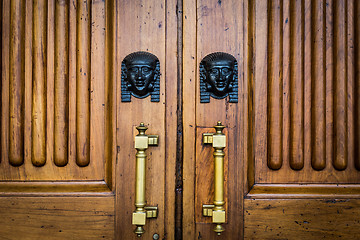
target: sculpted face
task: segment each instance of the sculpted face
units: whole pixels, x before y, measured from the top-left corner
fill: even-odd
[[[155,78],[155,74],[156,62],[151,59],[132,59],[126,63],[127,71],[127,76],[126,80],[129,84],[128,85],[129,90],[133,91],[133,93],[141,97],[146,95],[153,90],[153,86],[152,82]]]
[[[208,90],[211,90],[214,94],[218,96],[222,96],[228,92],[231,87],[231,81],[233,80],[234,74],[234,61],[227,59],[215,59],[215,60],[207,62],[205,65],[206,74],[206,78],[205,80],[208,84]]]

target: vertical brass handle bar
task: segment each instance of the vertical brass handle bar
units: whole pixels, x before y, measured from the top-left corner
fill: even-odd
[[[149,146],[158,144],[158,135],[146,135],[145,132],[147,128],[144,123],[140,123],[140,125],[136,127],[139,133],[135,137],[135,149],[137,150],[136,157],[136,173],[135,180],[136,178],[135,189],[135,205],[136,209],[133,213],[132,223],[136,226],[135,233],[140,237],[145,231],[143,227],[146,222],[146,218],[157,218],[157,207],[146,207],[145,191],[146,187],[146,158],[147,156],[145,151]]]
[[[216,224],[214,231],[219,235],[225,230],[221,224],[225,222],[225,212],[224,203],[225,205],[224,196],[224,158],[225,154],[224,149],[226,146],[226,136],[222,132],[225,127],[224,127],[220,121],[214,127],[216,130],[216,134],[206,133],[203,136],[203,144],[212,144],[214,151],[213,155],[214,157],[214,205],[203,205],[203,216],[212,216],[212,222]]]

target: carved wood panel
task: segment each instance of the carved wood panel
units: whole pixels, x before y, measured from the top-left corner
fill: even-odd
[[[249,114],[254,121],[253,135],[254,139],[255,182],[260,183],[358,183],[360,179],[359,156],[359,119],[359,89],[360,85],[359,76],[360,49],[359,40],[359,18],[360,10],[358,1],[348,0],[320,0],[312,1],[306,0],[286,1],[257,1],[255,8],[255,77],[250,82],[254,96],[254,112]]]
[[[0,180],[103,180],[110,175],[111,155],[110,147],[112,136],[113,117],[110,102],[114,89],[109,87],[105,64],[106,47],[105,36],[105,4],[101,1],[44,1],[16,1],[2,1],[2,38],[1,141]]]

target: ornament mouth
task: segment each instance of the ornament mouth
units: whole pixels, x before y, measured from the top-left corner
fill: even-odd
[[[139,80],[137,82],[136,80],[135,86],[138,87],[144,87],[145,85],[145,81]]]

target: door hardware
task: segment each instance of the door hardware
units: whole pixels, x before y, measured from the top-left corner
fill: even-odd
[[[221,52],[216,52],[208,55],[204,57],[200,64],[199,71],[200,69],[200,103],[210,103],[210,96],[216,99],[222,99],[229,95],[229,103],[238,103],[238,67],[237,60],[231,55],[227,53]]]
[[[219,120],[216,126],[214,126],[216,133],[203,133],[203,144],[211,144],[214,149],[214,154],[213,152],[214,160],[214,204],[203,204],[203,215],[208,217],[212,217],[212,222],[216,224],[214,231],[219,235],[225,230],[221,224],[225,222],[225,212],[224,203],[225,205],[224,196],[224,158],[225,154],[224,149],[226,146],[226,135],[222,133],[223,129],[225,128]]]
[[[136,226],[135,233],[140,237],[145,231],[143,228],[146,222],[146,218],[156,218],[158,214],[158,207],[154,206],[146,206],[145,192],[146,178],[146,156],[145,150],[150,146],[157,146],[159,137],[156,135],[146,135],[145,132],[148,128],[143,123],[139,123],[141,124],[135,128],[140,132],[135,137],[135,149],[137,150],[136,157],[136,173],[135,196],[135,205],[136,209],[133,213],[132,220],[132,224]]]
[[[121,69],[121,98],[122,102],[131,102],[131,95],[137,98],[143,99],[151,95],[151,102],[160,102],[160,63],[157,57],[151,53],[139,51],[130,54],[126,56],[122,62]]]

